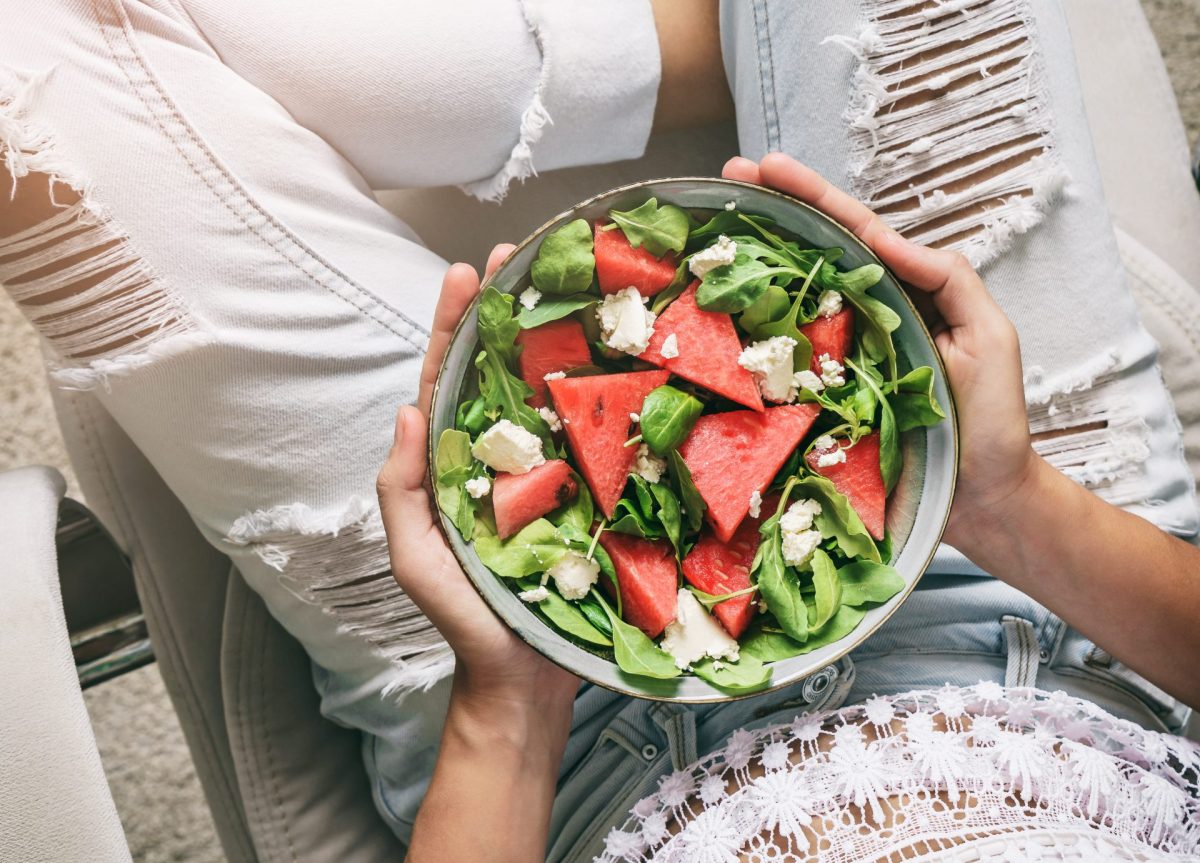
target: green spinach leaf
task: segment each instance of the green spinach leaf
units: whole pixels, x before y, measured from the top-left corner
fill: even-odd
[[[866,612],[843,604],[828,622],[819,630],[812,632],[805,642],[799,643],[780,631],[773,631],[760,622],[754,623],[741,641],[741,654],[754,656],[765,662],[773,662],[808,653],[836,642],[850,634],[860,624]]]
[[[814,550],[811,561],[813,582],[815,590],[813,612],[808,621],[810,631],[818,630],[833,617],[842,602],[842,587],[838,577],[838,571],[829,556],[819,548]]]
[[[808,614],[798,583],[783,559],[780,519],[787,506],[789,494],[795,483],[793,479],[785,485],[777,511],[760,526],[761,540],[751,567],[751,579],[758,587],[769,609],[785,632],[796,641],[805,641],[808,636]]]
[[[522,307],[517,317],[520,328],[529,329],[560,319],[597,302],[597,298],[593,295],[585,293],[577,293],[561,296],[544,296],[532,310]]]
[[[660,258],[669,251],[682,252],[687,242],[690,227],[687,214],[677,206],[667,204],[660,207],[655,198],[650,198],[639,207],[628,211],[610,211],[611,218],[618,225],[634,248],[644,247],[653,255]]]
[[[791,301],[787,290],[777,285],[772,284],[767,287],[766,291],[739,316],[738,323],[742,330],[752,335],[758,327],[772,321],[777,321],[787,316],[791,307]]]
[[[701,530],[706,504],[696,488],[691,476],[690,470],[677,450],[672,449],[667,456],[669,468],[681,505],[681,513],[687,533],[694,533]]]
[[[802,311],[803,295],[797,295],[786,314],[781,318],[764,322],[756,326],[750,333],[752,340],[763,340],[778,336],[787,336],[797,343],[793,353],[793,370],[809,369],[813,352],[811,342],[799,329],[799,322]]]
[[[596,629],[602,633],[611,643],[612,637],[612,627],[608,617],[594,597],[589,595],[577,603],[578,609]]]
[[[906,583],[901,575],[890,565],[874,563],[869,561],[855,561],[838,569],[838,578],[841,584],[841,603],[850,606],[858,606],[868,603],[884,602],[904,589]]]
[[[680,445],[690,432],[703,409],[703,405],[699,399],[670,385],[663,385],[651,391],[644,400],[640,414],[640,428],[643,440],[655,454],[663,456]]]
[[[569,548],[553,524],[545,519],[537,519],[507,540],[501,540],[495,536],[479,536],[474,541],[475,550],[481,561],[499,576],[506,578],[522,578],[544,571],[554,565]]]
[[[594,504],[588,486],[578,474],[573,474],[578,490],[577,496],[571,501],[548,514],[547,519],[561,529],[565,525],[569,524],[585,536],[591,528],[594,518]]]
[[[518,350],[515,340],[520,328],[512,314],[513,298],[489,286],[482,294],[478,310],[478,333],[484,349],[476,358],[475,364],[479,372],[480,393],[486,408],[498,411],[500,416],[520,425],[540,437],[547,448],[554,446],[548,426],[539,413],[524,402],[533,393],[532,389],[511,371],[515,366]]]
[[[720,668],[716,668],[714,660],[708,657],[690,666],[694,674],[719,689],[734,692],[748,692],[762,688],[771,679],[771,669],[763,664],[755,655],[742,653],[736,662],[721,661]]]
[[[640,630],[622,620],[594,588],[592,594],[608,616],[612,631],[613,648],[617,665],[624,673],[658,679],[669,679],[677,677],[682,673],[671,656],[662,650]]]
[[[563,632],[588,643],[603,647],[612,647],[612,639],[596,627],[580,608],[565,599],[553,589],[548,589],[547,599],[533,604],[553,625]],[[522,590],[535,589],[539,585],[535,579],[518,583]]]
[[[796,479],[796,494],[818,501],[822,506],[822,512],[815,517],[814,522],[824,537],[834,537],[842,551],[848,558],[862,558],[877,563],[881,563],[878,549],[857,513],[853,510],[845,496],[838,492],[831,481],[819,475],[812,474]]]
[[[465,540],[470,540],[474,530],[476,502],[466,491],[463,484],[475,475],[475,461],[471,453],[470,436],[464,432],[446,428],[441,434],[438,441],[434,467],[435,479],[435,492],[439,506]]]
[[[748,254],[739,246],[733,263],[714,268],[704,275],[696,295],[697,305],[703,310],[716,312],[733,313],[745,310],[757,301],[766,291],[772,280],[782,276],[793,278],[805,275],[802,271],[786,266],[772,266]]]
[[[933,369],[928,366],[922,366],[911,371],[896,381],[888,398],[893,411],[898,431],[902,432],[915,428],[935,425],[945,418],[945,414],[933,394]]]
[[[550,233],[541,243],[537,258],[531,266],[530,274],[533,286],[544,294],[557,295],[567,295],[587,292],[593,280],[595,268],[592,228],[586,220],[576,219]]]

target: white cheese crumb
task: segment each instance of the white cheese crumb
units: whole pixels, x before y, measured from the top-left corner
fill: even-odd
[[[551,432],[555,432],[562,429],[562,423],[558,415],[553,410],[544,406],[538,409],[539,414],[547,424]]]
[[[720,235],[716,243],[692,255],[689,262],[689,270],[696,278],[702,278],[710,271],[718,267],[734,263],[737,244],[725,235]]]
[[[837,314],[842,310],[843,300],[841,293],[831,290],[825,290],[819,295],[817,313],[820,316],[828,318]]]
[[[756,490],[750,496],[748,513],[750,517],[757,518],[760,516],[762,500],[762,497],[760,492]]]
[[[491,486],[490,480],[485,476],[469,479],[464,482],[464,488],[470,496],[475,499],[479,499],[488,494]]]
[[[826,434],[818,437],[813,444],[813,449],[819,451],[823,451],[831,449],[837,444],[831,435]]]
[[[532,311],[542,297],[542,293],[530,285],[519,296],[519,303],[526,309]]]
[[[826,386],[819,376],[809,369],[805,369],[796,373],[793,380],[794,385],[798,388],[808,389],[815,393],[821,392]]]
[[[694,663],[706,657],[731,661],[737,661],[739,653],[738,644],[704,608],[691,592],[681,588],[678,593],[675,620],[667,625],[661,645],[662,649],[671,655],[679,669],[686,669]]]
[[[738,360],[739,365],[753,373],[756,377],[762,396],[770,401],[784,403],[793,401],[797,395],[793,372],[793,352],[798,342],[787,336],[775,336],[765,340],[751,343],[741,353]]]
[[[562,379],[566,377],[566,373],[563,371],[555,371],[547,373],[543,376],[543,380],[548,382],[554,380]]]
[[[658,483],[666,469],[666,460],[656,456],[651,452],[647,444],[640,443],[637,450],[634,468],[635,473],[649,483]]]
[[[635,424],[640,423],[640,415],[634,411],[629,414],[630,421]]]
[[[779,521],[782,543],[782,554],[786,563],[793,566],[800,566],[804,564],[819,545],[822,537],[819,531],[813,528],[813,518],[822,512],[821,504],[813,500],[797,500],[791,504]]]
[[[664,340],[661,346],[660,351],[661,356],[665,359],[670,359],[678,357],[679,353],[677,337],[676,333],[670,333]]]
[[[829,467],[846,462],[846,455],[845,450],[839,447],[836,447],[828,452],[821,453],[818,457],[817,463],[819,468]]]
[[[612,349],[636,356],[644,352],[653,334],[656,316],[644,306],[648,300],[640,294],[635,287],[630,286],[607,296],[597,308],[596,314],[601,326],[603,343]]]
[[[728,211],[732,211],[736,209],[736,202],[732,200],[725,203],[724,208]]]
[[[567,552],[547,571],[547,575],[553,579],[560,594],[567,600],[579,600],[585,597],[591,588],[598,580],[600,568],[598,563],[572,550]]]
[[[531,590],[523,591],[518,593],[518,598],[527,603],[538,603],[545,600],[549,597],[549,590],[544,586],[540,586]]]
[[[519,474],[523,474],[545,462],[540,439],[525,429],[506,419],[501,419],[479,436],[472,448],[472,453],[475,458],[498,471]]]
[[[845,370],[842,364],[836,360],[833,360],[828,353],[822,353],[819,358],[819,363],[821,370],[820,376],[823,383],[828,387],[838,387],[845,384],[845,379],[844,374]]]

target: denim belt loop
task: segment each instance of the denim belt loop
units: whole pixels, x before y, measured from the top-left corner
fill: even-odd
[[[1007,661],[1004,683],[1005,687],[1030,687],[1036,685],[1039,664],[1044,658],[1049,659],[1049,653],[1041,649],[1033,624],[1029,620],[1011,615],[1005,615],[1000,619],[1007,653]]]
[[[672,768],[676,770],[682,770],[698,760],[696,727],[695,717],[691,709],[684,705],[662,702],[654,705],[649,712],[650,719],[662,730],[669,749]]]

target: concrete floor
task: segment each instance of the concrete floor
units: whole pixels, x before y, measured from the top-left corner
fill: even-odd
[[[85,696],[112,789],[136,862],[141,863],[215,863],[224,859],[185,744],[156,666],[151,666],[90,690]],[[33,333],[6,296],[0,295],[0,400],[5,417],[19,417],[18,421],[0,424],[0,471],[23,464],[41,463],[59,466],[70,478],[70,470],[43,382],[37,343]],[[1190,141],[1194,144],[1200,136],[1200,0],[1142,0],[1158,39],[1179,100]]]

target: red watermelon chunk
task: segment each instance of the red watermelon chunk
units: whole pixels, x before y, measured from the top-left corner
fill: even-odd
[[[658,637],[675,617],[678,585],[678,576],[672,546],[665,541],[649,540],[619,533],[603,532],[599,541],[612,560],[617,576],[621,597],[623,619],[652,638]]]
[[[612,294],[632,285],[644,296],[653,296],[667,287],[674,278],[677,266],[675,256],[669,253],[658,259],[643,247],[633,248],[622,230],[618,226],[603,231],[604,223],[597,220],[595,224],[594,247],[597,279],[602,294]]]
[[[811,426],[820,410],[819,405],[805,404],[768,408],[764,412],[738,411],[702,416],[678,450],[690,471],[697,489],[707,505],[707,516],[718,538],[727,543],[749,511],[750,496],[754,492],[762,493]]]
[[[546,404],[546,382],[543,377],[548,373],[570,370],[591,364],[592,360],[582,326],[577,320],[566,318],[528,329],[522,329],[517,333],[516,343],[524,347],[518,358],[519,374],[534,391],[534,395],[526,400],[532,407],[539,408]]]
[[[871,536],[878,540],[883,540],[885,529],[886,495],[880,468],[880,443],[878,431],[861,438],[852,447],[845,449],[846,462],[824,467],[818,467],[819,453],[811,450],[806,458],[811,469],[830,480],[838,491],[843,494],[863,522]]]
[[[758,411],[763,410],[763,403],[753,375],[737,363],[742,347],[729,314],[700,310],[696,302],[696,294],[699,282],[695,281],[656,319],[653,335],[646,350],[638,358],[668,370],[674,374],[700,385],[720,395]],[[679,356],[671,358],[662,357],[661,350],[664,340],[674,334]]]
[[[569,446],[596,502],[607,517],[611,517],[620,498],[636,456],[636,446],[623,446],[631,435],[630,413],[639,412],[647,393],[668,381],[667,371],[644,371],[551,380],[549,384],[549,392],[556,411],[563,422]]]
[[[523,474],[497,473],[493,484],[492,499],[498,536],[504,539],[515,534],[533,521],[573,499],[578,491],[577,484],[571,474],[571,468],[564,460],[556,459],[544,463]]]
[[[750,568],[760,540],[758,530],[759,520],[746,518],[729,542],[725,544],[709,531],[705,531],[684,560],[682,566],[684,576],[691,585],[711,595],[724,595],[750,587]],[[718,603],[713,609],[714,615],[732,638],[739,638],[751,621],[757,610],[752,593]]]
[[[829,317],[819,316],[813,321],[800,327],[800,332],[807,337],[812,346],[812,357],[809,368],[816,374],[821,374],[819,359],[823,354],[828,354],[830,358],[842,364],[851,347],[854,333],[854,311],[848,304],[839,312]]]

